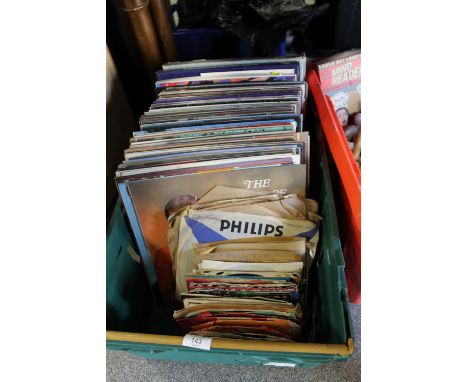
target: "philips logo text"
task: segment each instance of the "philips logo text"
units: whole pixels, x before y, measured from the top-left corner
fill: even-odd
[[[275,232],[274,236],[283,236],[283,226],[276,226],[269,224],[257,223],[238,221],[220,220],[220,231],[230,230],[230,232],[234,232],[247,234],[267,236]]]

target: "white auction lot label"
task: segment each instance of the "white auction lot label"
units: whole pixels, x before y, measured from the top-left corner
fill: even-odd
[[[269,362],[264,364],[265,366],[269,366],[286,367],[294,367],[297,365],[293,363],[287,363],[273,362]]]
[[[186,335],[185,335],[183,339],[182,346],[190,347],[200,349],[206,350],[210,350],[212,339],[213,338],[197,336],[188,334]]]

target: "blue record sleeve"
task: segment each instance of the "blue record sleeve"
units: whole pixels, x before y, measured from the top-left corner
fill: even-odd
[[[117,185],[120,194],[133,232],[135,237],[140,254],[143,262],[143,266],[148,279],[151,286],[157,283],[157,276],[153,264],[151,257],[149,255],[146,245],[138,220],[132,200],[127,189],[126,182],[118,182]]]

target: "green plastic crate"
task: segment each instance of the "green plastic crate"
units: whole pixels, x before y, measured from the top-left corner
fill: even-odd
[[[150,359],[208,362],[214,363],[248,365],[283,364],[299,367],[312,367],[334,361],[349,359],[353,351],[353,334],[344,269],[344,261],[340,243],[334,202],[329,170],[321,131],[314,113],[309,113],[308,124],[311,136],[311,184],[308,194],[320,202],[320,213],[324,218],[320,227],[320,240],[316,257],[310,270],[308,322],[309,343],[275,343],[264,341],[255,341],[220,339],[213,339],[211,349],[207,351],[181,346],[183,337],[179,335],[168,335],[175,332],[169,326],[167,320],[155,321],[151,312],[160,308],[152,297],[141,266],[128,255],[128,247],[135,248],[122,206],[118,202],[109,226],[107,244],[107,349],[126,351]],[[314,111],[314,105],[310,102],[308,111]]]

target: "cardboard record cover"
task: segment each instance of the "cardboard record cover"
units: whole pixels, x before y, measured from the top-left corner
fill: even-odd
[[[183,79],[177,79],[165,81],[159,81],[155,84],[157,88],[162,88],[174,86],[185,86],[194,84],[195,85],[203,84],[232,83],[256,82],[279,81],[287,81],[296,80],[296,74],[292,75],[278,75],[256,76],[244,77],[222,78],[211,78],[195,77]]]
[[[139,180],[157,178],[165,178],[177,176],[211,173],[223,171],[233,171],[243,169],[260,168],[264,168],[276,166],[293,165],[293,159],[289,157],[284,158],[280,158],[256,160],[250,160],[242,162],[211,164],[207,165],[205,161],[202,166],[191,167],[187,168],[182,167],[169,169],[153,168],[146,169],[143,173],[119,174],[119,172],[116,173],[116,182],[122,182],[128,180]]]
[[[140,140],[151,139],[155,137],[164,137],[169,136],[172,134],[176,134],[194,131],[205,131],[211,129],[245,128],[284,126],[290,126],[294,128],[294,131],[297,127],[297,121],[291,118],[283,119],[276,119],[274,118],[270,120],[238,121],[234,122],[229,122],[215,123],[203,125],[190,125],[179,127],[166,127],[168,128],[152,131],[133,131],[133,137],[130,141],[131,143]]]
[[[173,128],[192,126],[202,126],[216,124],[239,122],[266,121],[273,121],[291,119],[297,122],[297,131],[302,131],[303,122],[303,118],[302,114],[285,113],[287,114],[268,115],[264,114],[246,116],[242,115],[225,117],[207,118],[195,120],[183,120],[168,122],[158,122],[157,120],[149,122],[140,120],[140,124],[141,132],[136,132],[137,136],[139,134],[143,135],[145,131],[151,132],[167,130]]]
[[[168,129],[160,131],[135,131],[132,138],[130,138],[130,145],[135,147],[141,144],[144,145],[149,143],[160,144],[162,143],[169,144],[171,143],[163,139],[166,134],[175,134],[173,133],[192,131],[199,130],[204,131],[211,128],[216,129],[220,129],[228,127],[243,127],[238,124],[227,126],[230,124],[222,124],[218,125],[196,126],[188,126],[184,128]],[[274,122],[263,124],[255,124],[251,123],[244,126],[251,127],[266,126],[270,127],[279,126],[291,126],[292,131],[277,132],[271,135],[265,135],[272,137],[277,137],[293,134],[296,132],[297,125],[295,121],[288,121],[284,122],[280,121],[272,121]],[[234,140],[242,138],[238,136],[224,136],[217,139],[232,139]],[[199,137],[198,141],[214,139],[212,137]],[[249,138],[252,134],[245,134],[245,138]],[[185,140],[191,137],[186,137]]]
[[[132,229],[139,232],[142,240],[137,241],[141,255],[152,261],[155,267],[162,296],[168,302],[173,301],[175,285],[172,269],[172,262],[168,246],[168,227],[167,216],[184,203],[189,205],[200,198],[215,186],[220,185],[266,191],[273,190],[282,193],[295,193],[305,198],[306,186],[306,165],[293,165],[286,166],[255,168],[191,175],[130,181],[121,182],[128,193],[127,197],[122,196],[126,209],[134,211],[135,219],[131,219]],[[122,195],[122,186],[118,188]]]
[[[159,92],[158,99],[165,99],[174,97],[216,94],[240,94],[252,92],[272,92],[286,90],[299,90],[304,104],[307,98],[308,86],[306,82],[286,81],[279,81],[277,82],[249,83],[249,82],[238,84],[234,83],[224,84],[217,84],[180,87],[168,87]]]
[[[199,99],[222,98],[243,98],[251,96],[252,97],[261,97],[279,95],[286,95],[302,97],[302,92],[300,88],[285,87],[273,88],[274,89],[258,87],[254,88],[241,89],[237,88],[207,89],[201,91],[194,92],[188,91],[175,93],[173,92],[162,92],[160,97],[159,97],[152,103],[173,102],[181,99],[194,100]]]
[[[118,167],[119,170],[141,168],[166,165],[173,165],[183,163],[192,163],[216,160],[251,157],[278,154],[301,154],[296,147],[280,147],[268,149],[249,150],[243,151],[238,148],[217,150],[212,149],[198,152],[196,156],[192,153],[177,153],[160,155],[156,154],[150,157],[137,158],[123,161]]]
[[[167,122],[163,122],[151,121],[153,122],[143,121],[140,116],[140,127],[141,131],[135,131],[133,136],[143,135],[149,132],[157,132],[181,128],[196,126],[202,127],[204,126],[246,122],[271,122],[289,120],[294,120],[297,124],[297,129],[302,128],[302,114],[292,114],[288,113],[286,114],[270,115],[262,114],[254,116],[240,116],[225,118],[220,117],[212,119],[186,120]]]
[[[277,63],[297,63],[298,67],[298,80],[304,81],[306,70],[306,57],[304,53],[300,56],[288,57],[262,58],[229,59],[214,59],[208,60],[204,59],[185,62],[170,62],[162,65],[162,70],[182,70],[198,68],[217,68],[233,66],[238,66],[255,65]]]
[[[228,135],[223,137],[217,137],[215,142],[213,137],[200,137],[193,140],[190,136],[178,141],[171,142],[161,138],[158,132],[145,134],[146,135],[137,135],[130,140],[130,147],[128,148],[129,152],[145,150],[146,145],[150,150],[152,146],[159,146],[160,148],[181,147],[185,147],[184,144],[187,143],[187,147],[215,143],[219,142],[219,144],[228,143],[234,144],[243,142],[243,137],[245,137],[245,141],[250,143],[257,137],[265,142],[266,141],[273,142],[277,140],[294,140],[295,128],[294,126],[294,130],[289,132],[280,132],[272,134],[266,134],[260,137],[258,135],[246,134],[241,137],[239,136],[232,136]]]
[[[278,97],[277,99],[290,98],[294,98],[294,101],[299,98],[302,102],[300,91],[284,89],[286,90],[279,90],[275,92],[258,92],[260,91],[253,92],[235,93],[231,92],[217,93],[187,94],[189,95],[182,94],[176,97],[159,98],[155,101],[153,103],[150,108],[160,107],[173,104],[187,103],[188,104],[205,103],[216,102],[221,103],[236,102],[251,102],[275,99],[274,97]]]
[[[294,68],[289,68],[283,69],[278,68],[274,69],[263,69],[241,70],[213,71],[212,72],[202,71],[190,76],[190,72],[181,71],[177,73],[173,71],[173,78],[163,79],[159,78],[157,83],[166,83],[174,81],[187,81],[201,79],[199,80],[210,79],[224,79],[239,78],[243,77],[247,78],[252,77],[285,76],[292,76],[296,77]]]
[[[226,110],[222,110],[222,106],[217,110],[195,111],[197,110],[189,111],[184,110],[179,113],[169,114],[170,115],[148,114],[141,118],[143,123],[151,123],[156,122],[160,124],[165,123],[177,122],[182,121],[186,123],[190,121],[199,121],[203,119],[207,121],[221,121],[232,120],[237,117],[259,116],[259,114],[263,114],[267,119],[269,115],[279,115],[285,113],[296,113],[295,104],[290,104],[288,105],[281,105],[268,107],[267,105],[259,107],[246,107],[235,110],[231,109]]]
[[[156,76],[158,80],[166,80],[184,77],[199,76],[208,73],[219,73],[242,72],[265,70],[281,72],[286,69],[293,70],[294,74],[299,67],[294,63],[275,63],[273,64],[259,64],[239,66],[221,67],[198,68],[193,69],[175,70],[168,71],[162,70],[156,72]]]
[[[294,103],[297,105],[296,110],[300,111],[302,106],[302,101],[299,95],[281,93],[276,94],[271,94],[265,95],[251,94],[239,96],[231,96],[227,95],[208,97],[201,97],[175,98],[163,99],[153,103],[150,108],[150,110],[159,109],[166,109],[206,105],[217,105],[221,107],[235,103],[239,104],[250,103],[276,102],[280,101]]]
[[[308,86],[306,82],[302,81],[282,81],[278,82],[248,83],[236,84],[237,83],[221,84],[195,85],[184,87],[169,87],[162,90],[158,93],[158,97],[164,98],[176,96],[180,94],[196,94],[213,92],[232,91],[242,92],[261,91],[272,91],[282,89],[299,89],[304,99],[307,98],[307,94]]]
[[[244,113],[248,111],[257,112],[274,112],[295,113],[300,112],[296,100],[288,101],[276,100],[274,101],[266,101],[234,103],[196,105],[182,106],[178,106],[171,108],[155,108],[147,110],[142,118],[149,118],[157,115],[159,119],[163,116],[167,116],[170,120],[176,120],[178,115],[192,114],[195,116],[205,115],[203,113],[229,114],[232,113]]]
[[[238,91],[251,91],[251,89],[271,89],[289,87],[294,88],[298,87],[302,88],[304,86],[307,91],[307,82],[303,81],[283,81],[281,82],[267,82],[259,84],[251,83],[246,83],[238,84],[234,83],[226,84],[217,84],[197,85],[193,85],[185,87],[181,87],[169,88],[162,90],[158,93],[158,97],[162,95],[162,97],[183,92],[195,93],[202,91],[216,91],[222,89],[238,89]]]
[[[213,145],[199,145],[195,144],[191,146],[189,144],[185,147],[173,148],[167,147],[158,147],[154,149],[150,146],[145,147],[145,150],[127,151],[124,152],[125,156],[125,160],[135,159],[175,153],[184,153],[184,155],[190,153],[198,153],[198,151],[213,150],[237,150],[246,151],[250,148],[253,151],[256,147],[260,148],[264,147],[265,149],[268,147],[274,148],[281,147],[293,147],[298,146],[302,147],[304,146],[303,142],[288,141],[284,142],[274,142],[266,143],[260,147],[261,142],[238,142],[237,144],[221,143],[213,143]],[[302,159],[301,155],[301,162],[306,163]]]
[[[151,135],[136,135],[131,140],[131,144],[138,146],[144,145],[149,142],[170,143],[189,139],[196,140],[207,139],[214,135],[218,136],[219,139],[230,137],[239,137],[239,134],[245,135],[254,134],[261,135],[265,134],[275,135],[289,132],[291,133],[296,132],[297,128],[295,121],[288,123],[263,124],[239,126],[229,126],[213,125],[202,128],[181,128],[177,130],[166,130],[163,132],[151,132]]]
[[[214,143],[218,148],[245,147],[253,146],[261,144],[268,145],[275,145],[283,143],[286,144],[295,142],[295,140],[287,137],[280,141],[273,139],[268,140],[263,137],[257,141],[251,137],[245,140],[246,141],[231,139],[220,139],[220,142],[203,139],[192,141],[188,140],[184,140],[187,144],[168,143],[163,141],[150,141],[142,142],[142,145],[132,145],[124,151],[125,159],[136,158],[142,156],[146,156],[154,152],[164,153],[169,152],[178,152],[176,151],[185,152],[196,151],[198,148],[203,149],[212,147]]]
[[[147,167],[140,167],[128,169],[118,169],[116,172],[116,177],[135,175],[139,175],[144,176],[148,173],[158,171],[175,170],[180,169],[195,168],[205,166],[225,165],[227,167],[234,167],[239,163],[267,160],[274,160],[284,159],[292,161],[292,164],[301,164],[301,159],[300,154],[286,153],[282,154],[252,156],[229,158],[218,159],[202,161],[185,161],[177,163],[162,163],[155,165],[151,165]]]
[[[303,146],[300,142],[294,143],[278,143],[277,144],[267,145],[261,145],[263,146],[253,144],[249,145],[215,145],[205,147],[201,146],[196,146],[186,150],[182,149],[156,150],[141,152],[136,156],[132,158],[127,158],[121,163],[124,164],[139,163],[139,161],[151,160],[151,158],[170,158],[171,155],[177,161],[178,157],[192,159],[196,153],[196,160],[201,160],[201,156],[214,155],[221,155],[226,156],[230,154],[242,156],[247,154],[256,155],[261,152],[266,154],[271,150],[278,153],[282,150],[299,148],[301,156],[301,162],[303,162],[303,156],[302,152]]]
[[[186,147],[202,145],[229,143],[235,144],[238,143],[243,143],[238,139],[245,137],[245,143],[251,143],[257,139],[265,141],[274,142],[278,139],[278,136],[286,134],[301,134],[294,131],[296,130],[282,128],[278,130],[266,131],[262,131],[258,129],[251,129],[240,134],[231,133],[227,134],[218,134],[218,130],[212,131],[216,134],[198,134],[174,135],[168,138],[153,137],[148,139],[139,139],[142,137],[136,137],[134,141],[131,142],[129,149],[130,151],[143,151],[150,150],[153,148],[159,148],[161,149],[173,147]],[[285,140],[291,140],[288,136],[288,138],[284,137]]]

